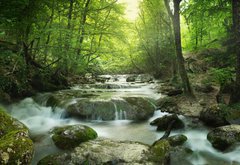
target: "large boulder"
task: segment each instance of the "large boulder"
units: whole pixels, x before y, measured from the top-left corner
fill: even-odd
[[[170,164],[168,163],[176,159],[173,159],[174,156],[172,155],[176,155],[177,152],[180,156],[180,153],[185,153],[187,149],[185,150],[178,146],[180,146],[186,142],[187,138],[186,136],[182,135],[174,135],[176,136],[172,136],[165,139],[160,139],[154,142],[152,146],[151,147],[151,154],[153,154],[149,157],[153,160],[156,161],[164,162],[166,164]],[[182,157],[181,159],[183,159]]]
[[[172,129],[179,129],[184,128],[184,123],[179,119],[177,115],[173,114],[175,115],[166,115],[162,117],[156,119],[151,122],[150,121],[150,125],[157,126],[157,130],[159,131],[163,131],[167,130],[168,126],[173,122],[174,122],[172,126]]]
[[[72,151],[73,152],[56,155],[47,156],[38,163],[38,165],[53,164],[63,165],[64,164],[120,164],[159,164],[149,160],[150,150],[150,146],[136,142],[124,141],[115,141],[107,139],[100,139],[90,141],[81,144]]]
[[[0,164],[27,164],[25,165],[31,164],[32,159],[34,150],[33,142],[32,141],[29,137],[28,128],[23,124],[14,118],[13,118],[7,114],[0,108],[0,122],[1,120],[0,129]]]
[[[87,126],[78,124],[80,125],[71,125],[67,126],[59,127],[54,128],[52,131],[53,134],[52,139],[56,146],[62,149],[71,149],[77,146],[81,143],[86,142],[86,141],[95,139],[98,136],[96,132],[91,128]]]
[[[240,142],[240,125],[227,125],[229,126],[225,126],[216,128],[208,133],[207,138],[211,143],[214,148],[221,150],[225,150],[234,144],[234,143],[239,142]]]
[[[74,99],[79,98],[77,99],[84,98],[90,98],[98,96],[98,95],[91,93],[86,93],[85,91],[81,90],[65,90],[63,91],[58,91],[51,94],[47,96],[46,102],[46,106],[50,106],[54,108],[55,107],[61,107],[65,108],[66,106],[67,105],[71,103]],[[39,103],[41,103],[41,99],[40,101],[38,97],[35,97],[35,101]]]
[[[225,110],[222,110],[218,105],[214,105],[209,107],[208,107],[205,109],[200,113],[200,117],[199,119],[204,122],[207,126],[217,127],[227,125],[230,123],[226,120],[226,115],[224,111]]]
[[[86,99],[82,99],[78,101],[78,102],[67,107],[67,113],[69,116],[76,117],[82,119],[95,120],[99,119],[104,120],[114,120],[115,118],[115,108],[114,103],[110,100],[94,100]]]
[[[177,104],[175,99],[172,97],[164,97],[157,100],[157,102],[158,109],[159,109],[163,112],[173,113],[177,114],[181,113],[179,112],[179,108]]]
[[[164,140],[157,141],[151,148],[151,153],[152,153],[150,157],[150,159],[156,162],[163,162],[165,165],[169,156],[169,154],[171,150],[171,146],[168,141],[164,139]]]
[[[147,120],[148,118],[153,116],[155,109],[155,107],[152,102],[148,98],[140,97],[124,97],[125,102],[129,105],[129,108],[127,109],[123,109],[126,111],[127,119],[134,120],[139,120],[137,121],[143,120]],[[121,106],[120,107],[121,109]]]
[[[78,102],[69,106],[67,110],[68,115],[71,116],[80,118],[85,119],[95,119],[110,120],[114,120],[118,118],[122,119],[137,120],[137,121],[141,120],[145,120],[152,116],[154,114],[155,108],[154,106],[148,98],[138,97],[126,97],[122,98],[118,98],[105,100],[91,99],[84,99],[78,100]]]

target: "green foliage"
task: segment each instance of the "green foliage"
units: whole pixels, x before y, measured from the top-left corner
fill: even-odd
[[[27,79],[26,75],[27,75],[24,62],[22,58],[16,54],[13,53],[9,51],[4,51],[3,49],[0,53],[0,90],[4,91],[10,94],[13,94],[17,95],[21,93],[22,91],[26,89],[27,85]]]
[[[136,24],[136,29],[137,33],[136,37],[139,39],[133,42],[138,44],[134,47],[137,51],[132,58],[133,58],[136,64],[140,68],[142,68],[143,72],[147,72],[156,75],[162,74],[164,69],[164,74],[167,74],[169,71],[166,72],[171,65],[171,61],[175,58],[175,53],[173,35],[171,24],[171,21],[168,15],[163,1],[154,0],[150,1],[143,0],[140,5],[140,17]]]
[[[221,39],[226,38],[231,28],[231,4],[227,1],[212,0],[210,3],[208,0],[190,0],[182,3],[182,14],[184,19],[187,26],[183,32],[183,38],[184,48],[188,50],[202,49],[209,48],[215,48],[221,46]]]
[[[230,112],[232,109],[233,108],[225,104],[219,104],[219,109],[220,107],[219,112],[220,116],[227,118],[230,114],[232,112]]]
[[[220,85],[223,86],[227,84],[232,82],[233,80],[234,73],[234,69],[229,67],[227,68],[211,68],[210,70],[210,74],[215,82],[216,82]]]

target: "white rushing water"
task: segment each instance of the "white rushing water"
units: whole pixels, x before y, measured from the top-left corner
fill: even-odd
[[[124,110],[118,111],[115,112],[115,121],[103,121],[99,120],[87,121],[83,121],[69,118],[65,119],[61,117],[64,116],[64,109],[57,108],[53,110],[51,107],[46,107],[38,104],[31,98],[26,98],[20,102],[12,105],[9,108],[9,113],[14,117],[18,119],[28,127],[35,142],[35,156],[32,164],[36,164],[40,159],[49,154],[59,152],[59,151],[54,145],[50,137],[49,131],[56,126],[79,124],[84,124],[90,126],[97,132],[99,137],[104,137],[119,140],[126,140],[139,141],[147,144],[151,144],[158,139],[163,136],[164,132],[157,132],[155,127],[149,125],[150,121],[167,114],[159,111],[155,111],[154,116],[147,121],[141,122],[133,122],[128,120]],[[189,157],[181,158],[190,160],[193,165],[201,165],[205,164],[214,165],[225,165],[235,163],[234,165],[240,164],[240,147],[238,146],[233,150],[225,153],[215,150],[207,140],[207,133],[209,132],[208,128],[201,125],[195,124],[191,120],[181,116],[180,117],[184,122],[186,127],[183,129],[171,132],[171,135],[179,134],[183,134],[188,137],[188,141],[184,145],[194,151],[194,154]],[[151,95],[156,98],[156,92],[153,96],[152,84],[132,90],[134,94],[145,95]]]

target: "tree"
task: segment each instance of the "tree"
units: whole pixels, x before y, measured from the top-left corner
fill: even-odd
[[[181,0],[173,0],[174,11],[172,12],[170,8],[169,0],[164,0],[165,4],[166,7],[170,17],[171,17],[173,25],[175,40],[175,45],[177,58],[179,69],[180,76],[182,80],[183,85],[184,93],[190,96],[194,96],[189,80],[185,67],[185,63],[182,52],[181,38],[180,19],[180,4]]]
[[[184,19],[186,27],[182,33],[182,39],[183,47],[188,50],[200,50],[208,48],[217,48],[222,47],[222,39],[227,37],[230,31],[231,23],[230,19],[231,17],[231,6],[228,1],[224,0],[211,0],[211,2],[208,0],[190,0],[181,2],[181,13]]]
[[[230,102],[233,103],[239,102],[240,100],[240,45],[239,47],[240,43],[240,1],[238,0],[232,0],[232,14],[233,28],[233,32],[234,44],[236,56],[236,79],[233,91],[232,93]]]
[[[171,64],[174,59],[175,61],[174,44],[171,21],[169,17],[165,7],[163,1],[155,0],[149,1],[145,0],[140,3],[140,8],[139,17],[135,24],[135,29],[134,29],[137,33],[133,38],[137,38],[137,42],[132,40],[135,46],[136,53],[130,55],[133,60],[132,61],[133,65],[141,72],[150,73],[154,75],[155,77],[160,78],[170,77],[172,72],[171,68]]]

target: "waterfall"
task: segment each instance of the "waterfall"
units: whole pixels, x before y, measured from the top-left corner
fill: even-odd
[[[127,118],[126,111],[124,111],[121,109],[117,110],[116,108],[115,111],[115,120],[126,120]]]
[[[18,103],[14,104],[10,107],[10,115],[16,118],[25,124],[33,133],[38,132],[46,132],[50,130],[52,128],[58,125],[64,120],[62,116],[65,116],[65,112],[63,109],[59,108],[55,108],[54,110],[50,107],[45,107],[38,104],[31,98],[27,98],[22,101]]]

